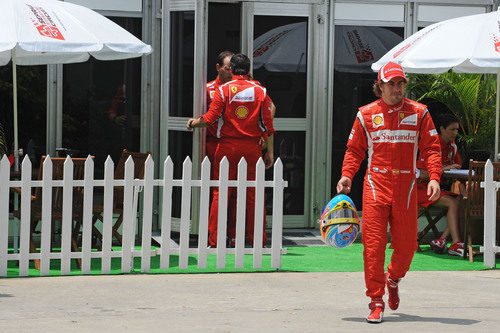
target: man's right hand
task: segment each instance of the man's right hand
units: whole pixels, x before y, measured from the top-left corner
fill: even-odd
[[[186,128],[190,131],[192,131],[194,128],[195,122],[196,124],[196,119],[192,118],[188,120],[186,124]]]
[[[337,193],[342,193],[346,194],[350,193],[351,189],[352,181],[349,177],[343,176],[342,176],[337,185]]]

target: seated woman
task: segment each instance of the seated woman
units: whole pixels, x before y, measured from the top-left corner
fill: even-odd
[[[447,208],[447,219],[448,225],[439,239],[432,240],[430,244],[435,253],[444,253],[447,249],[447,239],[451,233],[452,243],[447,251],[451,255],[462,256],[464,252],[463,245],[460,238],[459,223],[459,201],[456,193],[444,190],[441,191],[440,196],[436,201],[428,201],[427,189],[428,175],[423,162],[420,158],[417,162],[417,166],[420,170],[420,174],[419,181],[417,185],[418,197],[418,205],[426,208],[431,205],[436,207]],[[438,119],[439,126],[443,171],[461,168],[462,164],[456,145],[454,141],[458,133],[459,125],[457,118],[450,114],[443,114]],[[462,183],[459,187],[461,194],[466,193]]]

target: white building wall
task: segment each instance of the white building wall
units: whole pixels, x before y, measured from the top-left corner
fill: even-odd
[[[64,0],[64,1],[84,6],[91,9],[96,10],[110,10],[127,11],[142,12],[142,0],[104,0],[106,1],[100,0]]]

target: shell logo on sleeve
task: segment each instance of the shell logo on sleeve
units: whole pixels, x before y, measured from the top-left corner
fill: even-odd
[[[372,118],[373,128],[376,128],[384,125],[384,118],[382,113],[378,114],[372,115]]]

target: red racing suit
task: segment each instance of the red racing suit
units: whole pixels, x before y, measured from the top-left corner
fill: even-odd
[[[457,164],[462,165],[461,159],[458,150],[457,146],[454,141],[447,143],[442,138],[440,134],[439,137],[440,145],[442,161],[442,166],[445,166],[453,164]],[[428,181],[419,181],[417,184],[418,201],[418,205],[426,208],[430,205],[440,199],[443,195],[456,196],[457,194],[449,191],[443,190],[440,191],[440,194],[438,199],[434,201],[429,201],[429,195],[427,195],[427,187]],[[418,169],[425,169],[425,162],[423,158],[419,158],[416,165]]]
[[[439,181],[441,173],[441,160],[438,135],[426,106],[403,97],[399,105],[389,106],[381,99],[360,108],[349,137],[341,174],[352,180],[368,150],[368,164],[363,189],[362,226],[362,234],[365,280],[367,290],[366,295],[375,300],[381,300],[385,287],[384,262],[387,243],[387,228],[389,222],[392,246],[394,249],[388,271],[393,281],[404,277],[410,266],[414,253],[417,248],[417,200],[415,171],[416,167],[417,149],[419,149],[429,171],[430,178]]]
[[[262,155],[259,141],[264,132],[271,135],[275,132],[269,108],[269,99],[266,98],[267,92],[265,88],[246,79],[246,76],[235,75],[231,81],[220,86],[215,95],[208,111],[202,117],[209,126],[218,122],[216,134],[219,140],[215,155],[215,168],[216,178],[219,174],[219,164],[223,157],[227,157],[229,164],[229,180],[235,180],[237,176],[237,167],[240,160],[243,156],[247,163],[247,180],[255,180],[256,163]],[[246,213],[246,233],[253,244],[254,230],[255,188],[249,188],[247,192]],[[209,244],[214,247],[217,243],[217,228],[219,191],[215,189],[213,195],[213,199],[210,211],[209,224]],[[236,204],[236,187],[228,189],[228,203]],[[228,238],[235,238],[235,227],[228,224]],[[264,220],[263,241],[264,245],[267,239],[265,232],[265,218]]]

